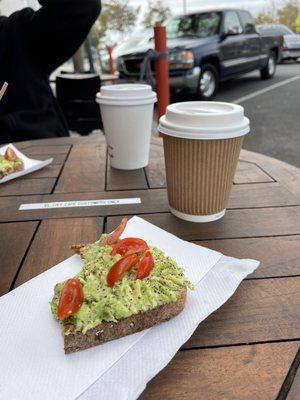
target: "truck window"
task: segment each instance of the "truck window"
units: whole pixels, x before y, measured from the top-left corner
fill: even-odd
[[[275,25],[262,25],[258,26],[258,29],[261,34],[272,36],[289,35],[294,34],[294,32],[287,27],[283,25],[277,25],[273,24]]]
[[[220,25],[221,17],[219,12],[210,12],[206,13],[187,15],[183,16],[174,18],[168,23],[167,28],[167,35],[168,39],[173,39],[183,37],[187,37],[204,38],[212,36],[218,34]]]
[[[239,18],[236,12],[234,11],[227,11],[225,15],[224,24],[224,33],[227,34],[237,34],[242,32],[243,31],[242,28]]]
[[[251,15],[251,14],[246,11],[240,11],[240,14],[243,26],[244,26],[244,30],[245,34],[249,34],[256,33],[256,31],[254,21]]]

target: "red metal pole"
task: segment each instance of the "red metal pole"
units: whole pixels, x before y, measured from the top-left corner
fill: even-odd
[[[115,73],[115,67],[113,58],[112,53],[112,47],[110,46],[106,46],[107,52],[108,52],[109,60],[109,70],[110,74],[114,75]]]
[[[169,70],[168,59],[166,56],[165,58],[156,60],[155,64],[156,80],[156,88],[158,99],[157,111],[158,113],[158,118],[165,114],[166,108],[170,102],[169,79]],[[155,50],[160,53],[167,53],[167,48],[166,31],[165,27],[159,26],[155,26],[154,30]]]

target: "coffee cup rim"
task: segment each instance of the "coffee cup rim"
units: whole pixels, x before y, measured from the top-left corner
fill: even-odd
[[[152,93],[148,96],[134,97],[121,98],[115,97],[108,97],[104,96],[99,92],[96,96],[96,102],[101,105],[110,105],[123,106],[142,105],[153,104],[157,102],[157,96],[155,92],[150,92]]]
[[[166,135],[185,139],[208,140],[227,139],[247,135],[250,131],[250,123],[248,118],[244,116],[244,110],[242,106],[233,103],[217,102],[193,101],[191,102],[183,102],[170,104],[167,108],[166,114],[160,118],[159,125],[159,132]]]
[[[158,128],[159,132],[166,135],[184,139],[203,140],[211,140],[228,139],[237,137],[244,136],[250,132],[249,119],[245,117],[245,127],[239,127],[235,129],[231,129],[227,131],[223,128],[223,129],[219,131],[215,130],[210,130],[206,129],[205,131],[201,132],[197,129],[185,128],[181,130],[175,130],[173,126],[170,130],[164,123],[164,117],[161,117],[160,122]]]

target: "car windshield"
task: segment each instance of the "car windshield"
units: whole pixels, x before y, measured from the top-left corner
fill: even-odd
[[[276,25],[272,26],[265,25],[267,26],[259,26],[259,32],[264,34],[267,35],[275,36],[278,35],[287,35],[294,34],[289,28],[283,25]]]
[[[172,39],[184,37],[206,38],[214,35],[218,33],[221,19],[220,13],[216,12],[208,12],[199,14],[187,15],[175,18],[170,21],[167,26],[167,35],[168,39]]]
[[[140,45],[151,38],[151,31],[147,31],[145,32],[139,33],[131,37],[127,40],[115,48],[118,53],[124,52],[131,49],[131,48],[135,48],[136,46]]]

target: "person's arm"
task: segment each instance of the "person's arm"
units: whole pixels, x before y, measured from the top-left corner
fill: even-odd
[[[101,8],[101,4],[100,0],[38,0],[42,6],[38,11],[31,14],[31,17],[26,21],[25,28],[25,32],[27,39],[28,48],[33,54],[36,60],[40,63],[50,72],[56,68],[71,57],[85,40],[93,24],[99,15]]]

